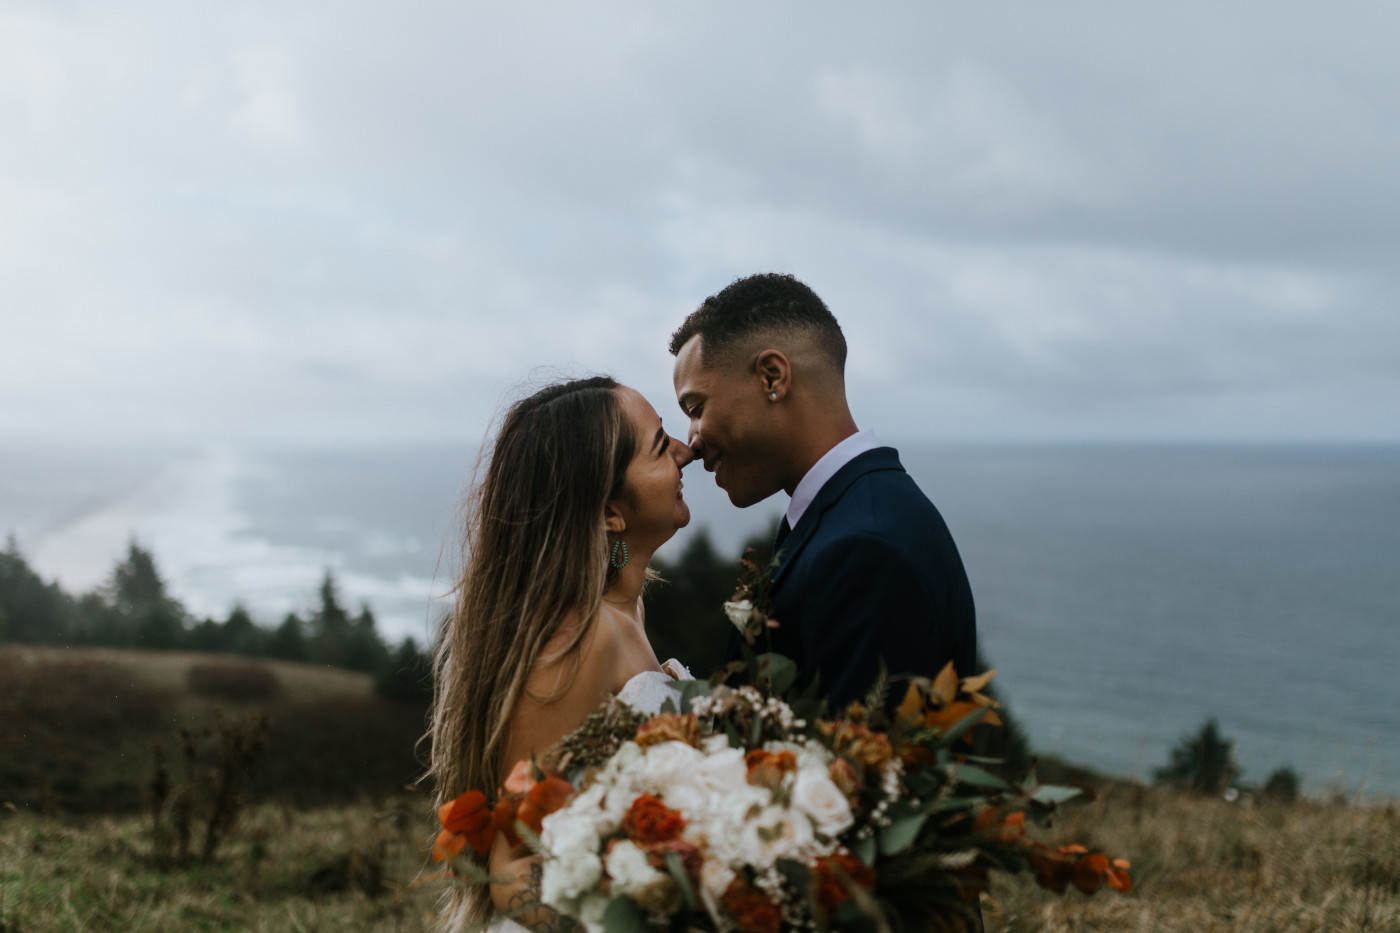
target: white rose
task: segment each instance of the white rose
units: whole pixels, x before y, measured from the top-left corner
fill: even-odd
[[[667,877],[650,865],[647,854],[629,840],[622,840],[613,845],[606,859],[605,866],[608,875],[613,881],[613,891],[631,896]]]
[[[751,854],[750,835],[746,818],[751,811],[760,812],[771,803],[771,791],[741,783],[722,794],[714,794],[708,807],[706,820],[688,823],[683,838],[708,850],[723,863],[736,866],[747,862]]]
[[[585,896],[579,906],[577,917],[589,933],[604,933],[605,929],[603,917],[612,898],[608,895],[594,892]]]
[[[610,835],[618,831],[627,812],[638,794],[636,790],[630,786],[613,786],[607,790],[597,817],[599,835]]]
[[[825,770],[835,756],[826,748],[818,742],[810,740],[795,742],[772,740],[763,745],[765,750],[774,752],[787,751],[794,755],[799,770],[814,768]]]
[[[547,860],[544,865],[541,883],[541,901],[571,916],[577,910],[576,901],[582,895],[594,889],[602,877],[603,868],[601,859],[595,853],[579,852],[568,857]]]
[[[550,856],[545,861],[541,886],[541,900],[569,914],[574,899],[592,889],[602,877],[602,863],[597,853],[600,844],[594,814],[567,807],[545,817],[542,824],[541,843]]]
[[[815,842],[812,824],[805,813],[776,805],[765,808],[751,819],[745,820],[741,848],[744,862],[762,871],[770,867],[780,858],[805,859]]]
[[[724,610],[732,624],[742,632],[746,632],[754,607],[751,601],[746,599],[741,601],[724,603]]]
[[[596,816],[589,808],[571,805],[543,817],[540,837],[543,848],[552,857],[567,858],[581,852],[597,852],[600,846],[600,839],[596,827]]]
[[[714,752],[708,752],[696,765],[691,776],[691,781],[702,785],[715,792],[727,792],[740,785],[745,785],[747,780],[747,768],[745,764],[743,750],[726,747]]]
[[[834,839],[853,824],[854,820],[847,798],[829,777],[826,771],[814,768],[798,771],[791,798],[793,807],[809,816],[817,831],[828,838]]]
[[[688,779],[704,758],[700,751],[686,743],[678,741],[670,741],[657,744],[647,749],[635,780],[635,786],[641,792],[665,796],[672,787]]]
[[[715,755],[730,748],[729,737],[724,734],[717,734],[702,739],[700,747],[703,753],[707,756]]]
[[[627,784],[631,782],[633,773],[643,756],[643,751],[635,742],[629,741],[622,744],[600,771],[596,780],[610,785]]]
[[[613,880],[612,892],[624,894],[636,901],[643,909],[669,915],[680,908],[683,897],[679,888],[671,876],[652,867],[645,852],[628,840],[623,840],[613,845],[606,861],[607,872]]]

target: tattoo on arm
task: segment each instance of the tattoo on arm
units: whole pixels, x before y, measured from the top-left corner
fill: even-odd
[[[582,927],[574,919],[561,915],[541,902],[542,862],[531,861],[528,880],[519,882],[516,889],[509,897],[505,913],[534,933],[580,933]]]

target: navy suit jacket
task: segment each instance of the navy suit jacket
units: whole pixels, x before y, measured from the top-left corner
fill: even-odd
[[[844,466],[824,485],[780,547],[780,566],[775,576],[771,616],[779,622],[771,637],[771,650],[792,658],[807,676],[816,673],[833,711],[863,697],[876,679],[881,660],[891,675],[912,674],[933,677],[951,659],[960,677],[973,675],[976,656],[975,610],[970,587],[955,543],[939,512],[904,469],[894,448],[883,447],[863,453]],[[731,635],[730,657],[738,657],[738,638]],[[760,652],[768,649],[761,639],[753,647]]]

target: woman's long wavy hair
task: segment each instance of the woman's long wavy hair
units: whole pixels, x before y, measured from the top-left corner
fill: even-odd
[[[626,494],[625,474],[637,444],[617,394],[619,384],[607,376],[553,384],[511,406],[491,450],[481,453],[487,469],[467,499],[462,577],[436,653],[430,765],[439,805],[471,789],[495,790],[505,776],[504,750],[512,714],[535,665],[572,658],[577,672],[578,646],[595,620],[611,574],[603,513],[605,504]],[[440,913],[439,929],[455,931],[489,916],[489,891],[483,886],[454,885]],[[582,621],[567,641],[544,657],[544,649],[571,613]]]

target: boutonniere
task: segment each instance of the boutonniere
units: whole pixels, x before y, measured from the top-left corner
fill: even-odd
[[[771,617],[773,579],[780,565],[781,552],[776,553],[762,568],[757,561],[757,550],[749,548],[739,562],[744,569],[740,576],[733,597],[723,605],[726,615],[749,645],[753,644],[760,633],[778,626],[777,620]]]

